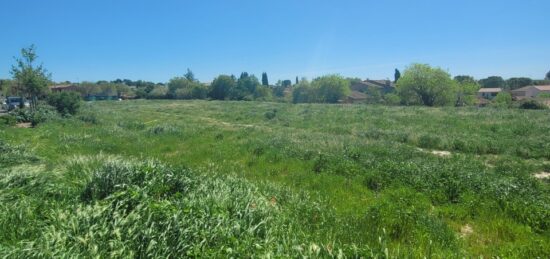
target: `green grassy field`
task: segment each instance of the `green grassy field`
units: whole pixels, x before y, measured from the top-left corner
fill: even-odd
[[[257,102],[170,101],[88,102],[77,117],[41,124],[36,128],[0,128],[0,235],[0,257],[89,257],[168,257],[177,255],[224,257],[262,256],[391,257],[462,257],[466,256],[550,258],[550,191],[548,178],[539,180],[535,175],[550,171],[550,118],[549,112],[505,109],[396,107],[360,105],[288,104]]]

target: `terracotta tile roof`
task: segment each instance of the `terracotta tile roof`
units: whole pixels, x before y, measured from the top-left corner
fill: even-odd
[[[550,85],[536,86],[534,86],[530,85],[532,86],[527,86],[517,89],[516,89],[511,92],[518,92],[525,91],[529,89],[534,87],[541,91],[550,91]]]
[[[536,86],[534,87],[541,91],[550,91],[550,85],[544,85],[542,86]]]

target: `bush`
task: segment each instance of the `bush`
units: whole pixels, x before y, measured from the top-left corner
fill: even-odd
[[[6,115],[8,116],[0,116],[0,125],[13,126],[17,123],[17,120],[15,116],[11,115]]]
[[[422,135],[419,139],[419,146],[422,148],[429,148],[434,149],[439,148],[441,143],[441,139],[439,137],[430,135]]]
[[[73,115],[77,113],[80,107],[80,102],[81,98],[79,94],[75,92],[63,92],[59,93],[53,93],[48,96],[48,104],[56,108],[59,113],[63,115]]]
[[[518,108],[522,109],[526,109],[541,110],[548,109],[548,107],[544,104],[536,100],[528,100],[520,102]]]
[[[401,101],[400,97],[396,94],[390,93],[385,95],[384,94],[384,99],[387,104],[390,105],[399,105]]]
[[[275,118],[277,114],[277,109],[272,109],[274,110],[269,111],[264,114],[264,117],[269,120],[271,120]]]
[[[17,109],[11,112],[11,116],[15,118],[17,122],[22,123],[31,123],[33,127],[37,125],[57,118],[58,116],[55,108],[47,105],[39,105],[34,111],[27,109]]]

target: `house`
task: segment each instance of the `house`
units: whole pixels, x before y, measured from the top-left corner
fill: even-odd
[[[501,88],[482,88],[478,90],[478,95],[477,93],[478,98],[482,98],[490,100],[497,96],[498,94],[499,93],[503,91],[503,89]]]
[[[344,103],[359,103],[366,102],[368,97],[366,94],[358,91],[353,90],[346,98],[344,101]]]
[[[395,89],[395,85],[392,81],[388,80],[373,80],[367,79],[367,80],[359,82],[351,86],[352,91],[358,91],[356,92],[366,93],[373,90],[378,90],[383,94],[389,93],[394,91]]]
[[[70,84],[66,85],[58,85],[50,86],[50,90],[53,92],[57,92],[72,91],[77,91],[78,87],[75,85]]]
[[[545,94],[550,94],[550,85],[547,85],[543,86],[528,86],[513,90],[511,92],[512,95],[515,100],[519,100],[527,98],[534,98],[542,94],[547,93]]]

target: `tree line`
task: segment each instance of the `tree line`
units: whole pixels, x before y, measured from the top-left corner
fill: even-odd
[[[174,77],[166,83],[157,83],[139,80],[119,79],[111,81],[85,82],[72,84],[81,96],[109,96],[150,99],[202,99],[248,101],[254,100],[267,101],[283,101],[297,103],[337,103],[345,100],[351,92],[351,86],[362,82],[360,78],[346,78],[339,75],[328,75],[319,77],[310,81],[305,78],[295,80],[294,85],[291,80],[279,80],[275,85],[270,85],[267,73],[262,73],[260,81],[255,75],[243,71],[239,77],[232,75],[219,75],[209,84],[201,83],[189,68],[182,76]],[[412,105],[441,106],[451,105],[462,106],[475,104],[478,88],[499,87],[509,91],[529,85],[550,84],[550,70],[545,76],[545,80],[534,80],[526,77],[512,78],[505,80],[498,75],[479,80],[467,75],[461,75],[453,77],[444,70],[424,64],[412,64],[402,72],[395,68],[394,78],[395,91],[383,92],[378,89],[366,89],[367,102],[374,103]],[[31,101],[31,107],[35,107],[39,99],[44,99],[48,92],[48,85],[52,85],[51,74],[41,65],[35,65],[37,57],[35,47],[33,46],[21,50],[21,58],[17,58],[11,70],[12,80],[0,80],[0,90],[6,95],[23,95]],[[496,98],[498,100],[507,100],[508,96]]]

